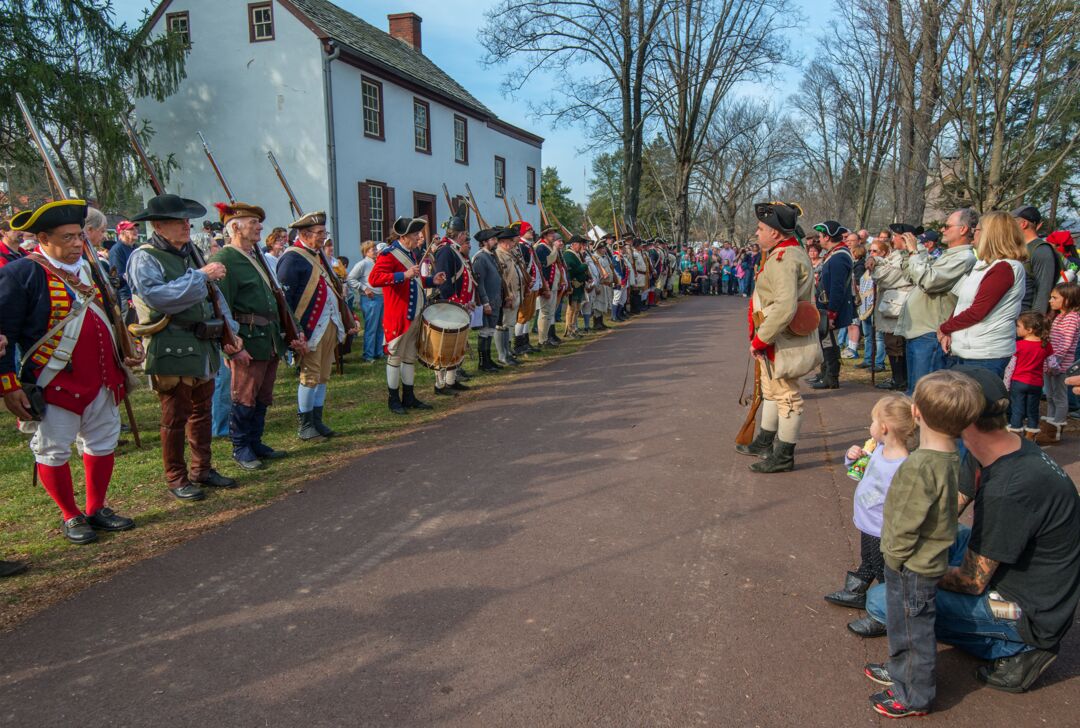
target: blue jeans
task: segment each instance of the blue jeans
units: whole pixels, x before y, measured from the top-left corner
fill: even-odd
[[[954,356],[950,357],[948,365],[950,368],[958,366],[967,366],[983,368],[992,371],[999,377],[1004,377],[1005,370],[1011,358],[1007,357],[983,359],[968,359]]]
[[[836,329],[836,341],[839,348],[848,348],[848,337],[847,326]]]
[[[1013,380],[1010,385],[1010,406],[1009,425],[1011,429],[1018,430],[1025,427],[1030,430],[1038,430],[1040,426],[1039,411],[1042,390],[1041,386]]]
[[[874,329],[876,334],[874,342],[874,355],[877,368],[884,368],[886,352],[885,354],[884,332]],[[872,332],[872,328],[869,320],[861,321],[864,344],[864,363],[870,365],[871,350],[870,339]]]
[[[884,571],[887,608],[886,620],[890,655],[886,667],[894,683],[892,689],[897,699],[908,708],[928,710],[936,694],[936,679],[935,672],[937,647],[935,635],[937,580],[906,569],[896,572],[886,564]]]
[[[936,617],[935,630],[938,641],[957,647],[981,659],[990,660],[1012,656],[1033,648],[1024,642],[1017,629],[1017,620],[997,619],[990,609],[987,594],[977,595],[963,594],[941,589],[936,594]],[[886,624],[886,587],[882,583],[873,587],[867,592],[866,611],[875,619]],[[956,540],[949,550],[949,564],[954,567],[962,564],[971,532],[968,526],[959,524]]]
[[[216,375],[212,406],[212,436],[220,437],[229,435],[229,420],[232,406],[231,393],[231,369],[225,364],[224,357]]]
[[[947,364],[944,352],[937,340],[936,333],[931,332],[906,340],[906,361],[908,380],[907,394],[912,394],[918,379],[930,373],[946,368]]]
[[[364,321],[364,330],[363,359],[375,359],[382,356],[383,332],[382,324],[383,308],[383,298],[380,294],[369,299],[366,295],[360,295],[360,306]]]

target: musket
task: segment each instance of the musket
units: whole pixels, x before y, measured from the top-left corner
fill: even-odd
[[[256,267],[260,268],[275,300],[280,326],[285,339],[290,345],[301,338],[299,328],[276,277],[270,270],[257,244],[251,256]],[[203,144],[206,155],[230,203],[235,203],[235,199],[227,182],[204,138],[200,131],[199,136]],[[139,157],[146,158],[141,153]]]
[[[445,199],[451,216],[453,216],[455,212],[455,208],[447,187],[445,183],[442,183],[442,187],[444,194]]]
[[[82,234],[83,256],[88,263],[90,275],[102,298],[104,310],[107,316],[114,335],[114,349],[124,367],[129,360],[142,360],[144,356],[126,328],[115,291],[113,290],[99,258],[84,234]],[[16,100],[32,139],[44,163],[49,181],[58,190],[60,199],[71,199],[65,191],[59,173],[45,145],[44,140],[21,94],[16,92]],[[141,448],[141,440],[129,397],[126,391],[123,400],[136,447]]]
[[[561,231],[566,241],[568,241],[572,236],[570,232],[561,222],[555,215],[553,212],[549,212],[548,215],[552,221],[554,221],[556,225]]]
[[[752,397],[749,403],[749,409],[745,420],[736,437],[736,444],[746,446],[753,442],[757,413],[763,400],[761,380],[761,361],[755,358],[754,363],[754,380]],[[740,404],[748,404],[740,397]]]
[[[516,198],[511,198],[514,210],[517,215],[517,219],[524,222],[524,217],[521,213],[516,202]]]
[[[550,226],[550,222],[542,201],[543,200],[538,198],[538,205],[541,216],[542,225],[546,228]]]
[[[474,213],[476,214],[478,223],[482,228],[489,228],[489,226],[481,213],[474,195],[469,184],[465,182],[465,187],[467,195],[467,199]]]
[[[356,327],[356,320],[346,301],[343,285],[338,279],[325,256],[324,251],[320,249],[318,253],[320,262],[327,275],[332,291],[337,299],[340,317],[347,332]],[[297,217],[302,217],[304,213],[284,174],[272,152],[268,150],[268,158],[279,180],[289,199],[292,208]],[[340,375],[344,371],[343,352],[340,343],[336,348],[337,367]]]
[[[505,189],[502,198],[508,219],[508,225],[512,225],[514,221],[505,193]]]

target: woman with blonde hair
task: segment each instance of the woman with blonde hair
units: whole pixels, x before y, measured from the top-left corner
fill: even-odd
[[[364,321],[364,347],[363,358],[364,362],[370,362],[382,357],[383,335],[382,321],[383,305],[382,289],[370,285],[368,277],[374,264],[377,253],[377,247],[374,241],[369,240],[361,244],[361,259],[348,274],[346,282],[359,302]]]
[[[960,281],[956,289],[957,300],[953,315],[938,328],[937,336],[943,350],[951,356],[950,366],[965,365],[984,367],[1003,377],[1007,365],[1016,348],[1016,321],[1020,313],[1026,282],[1023,262],[1028,256],[1019,226],[1010,214],[995,210],[982,216],[975,230],[975,247],[978,260],[970,274]]]

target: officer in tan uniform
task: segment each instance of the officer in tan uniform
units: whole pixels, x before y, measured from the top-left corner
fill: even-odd
[[[762,458],[749,467],[755,472],[770,473],[792,470],[803,408],[803,400],[799,391],[799,378],[817,367],[822,362],[822,353],[816,337],[818,316],[814,303],[814,283],[812,265],[806,252],[795,237],[795,229],[801,209],[796,205],[779,202],[755,204],[755,214],[758,219],[757,240],[764,253],[763,263],[758,272],[750,309],[751,327],[750,353],[761,369],[762,396],[760,429],[749,446],[737,446],[736,451]]]

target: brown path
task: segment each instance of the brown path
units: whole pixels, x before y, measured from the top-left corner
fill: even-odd
[[[15,725],[234,726],[852,726],[878,723],[866,700],[874,687],[860,675],[863,662],[885,656],[885,641],[863,642],[843,629],[852,613],[825,604],[819,595],[834,588],[858,552],[850,517],[852,486],[839,461],[846,446],[863,439],[873,392],[856,385],[810,399],[796,473],[752,477],[731,445],[744,413],[735,402],[745,360],[743,299],[694,299],[664,309],[368,457],[295,495],[101,583],[0,637],[0,723]],[[1015,697],[980,688],[972,676],[977,662],[947,648],[941,655],[939,712],[919,725],[1076,725],[1080,634],[1076,629],[1037,692]]]

